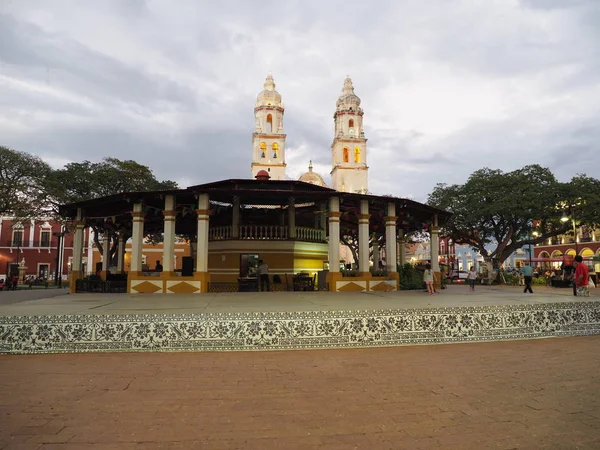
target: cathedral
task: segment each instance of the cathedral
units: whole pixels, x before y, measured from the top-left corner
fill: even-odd
[[[363,112],[360,99],[354,92],[352,81],[348,76],[344,82],[342,92],[337,100],[334,115],[334,133],[331,148],[332,161],[331,178],[331,188],[343,192],[366,194],[368,189],[367,142],[363,127]],[[258,94],[254,110],[255,118],[255,130],[252,137],[253,149],[251,168],[252,178],[260,178],[282,180],[286,179],[285,145],[286,139],[283,122],[284,108],[281,95],[275,90],[276,86],[273,77],[269,74],[266,79],[263,91]],[[322,176],[314,172],[311,161],[308,171],[298,180],[325,187],[327,186]]]

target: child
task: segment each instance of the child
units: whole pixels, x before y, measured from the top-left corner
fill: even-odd
[[[477,274],[476,275],[475,267],[472,266],[468,274],[467,278],[470,288],[471,291],[474,291]]]
[[[433,273],[431,269],[431,264],[427,263],[425,267],[424,276],[424,281],[427,287],[428,292],[431,296],[435,294],[434,287],[434,283]]]

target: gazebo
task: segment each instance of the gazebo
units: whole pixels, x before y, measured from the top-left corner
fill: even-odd
[[[329,291],[387,291],[399,289],[397,261],[406,262],[397,255],[398,242],[402,253],[405,233],[417,230],[428,230],[431,234],[431,257],[434,271],[439,272],[438,252],[438,229],[449,217],[450,213],[408,199],[343,192],[300,181],[272,180],[258,175],[256,179],[229,179],[176,190],[122,193],[61,206],[60,210],[62,217],[75,221],[74,251],[70,284],[71,292],[76,292],[78,282],[82,277],[82,253],[85,228],[91,226],[103,235],[103,241],[118,240],[117,263],[112,272],[126,273],[127,293],[207,293],[212,286],[230,286],[232,291],[242,287],[255,276],[253,269],[259,257],[269,264],[269,275],[281,279],[302,272],[312,277],[318,272],[325,271],[326,287]],[[340,233],[351,233],[358,241],[358,269],[349,278],[340,267]],[[142,265],[143,240],[151,237],[162,241],[162,272],[153,271]],[[385,236],[386,270],[371,272],[368,242],[373,234]],[[189,243],[190,252],[177,271],[174,265],[174,249],[176,237]],[[104,281],[110,277],[109,246],[104,244],[101,276]],[[130,266],[125,270],[125,243],[131,238]]]

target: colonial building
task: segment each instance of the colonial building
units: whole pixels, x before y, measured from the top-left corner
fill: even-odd
[[[66,279],[69,273],[70,264],[72,260],[72,247],[73,237],[65,233],[61,224],[52,220],[32,220],[20,221],[10,217],[0,217],[0,280],[12,275],[18,275],[21,282],[26,278],[53,279],[59,265],[59,275],[62,279]]]

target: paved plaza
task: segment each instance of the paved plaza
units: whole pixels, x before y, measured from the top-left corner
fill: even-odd
[[[0,316],[82,315],[149,314],[193,314],[327,311],[379,310],[460,307],[475,307],[521,305],[535,305],[579,301],[599,301],[600,289],[593,289],[590,298],[574,297],[571,289],[535,286],[534,294],[525,294],[520,286],[477,286],[476,291],[471,293],[466,285],[450,285],[447,289],[439,291],[437,295],[431,296],[422,291],[412,291],[353,293],[311,292],[266,292],[199,294],[97,294],[93,293],[71,294],[59,290],[0,292]],[[46,291],[48,298],[43,298]]]
[[[64,450],[243,449],[514,449],[600,449],[600,374],[598,362],[600,336],[517,341],[385,348],[267,352],[128,353],[0,356],[0,449]]]

